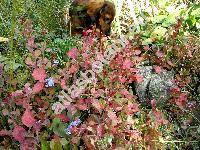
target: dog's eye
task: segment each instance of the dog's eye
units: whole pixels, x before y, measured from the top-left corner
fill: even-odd
[[[110,24],[111,22],[110,18],[106,17],[105,18],[104,20],[106,24]]]

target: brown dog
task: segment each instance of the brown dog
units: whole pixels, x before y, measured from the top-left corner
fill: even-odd
[[[97,27],[95,28],[100,31],[103,35],[110,35],[111,25],[115,15],[115,7],[113,3],[108,1],[102,0],[74,0],[70,8],[69,12],[71,28],[71,31],[73,35],[76,34],[81,34],[84,29],[88,29],[89,28],[93,25]]]

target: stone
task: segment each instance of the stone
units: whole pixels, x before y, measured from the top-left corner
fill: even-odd
[[[174,79],[174,74],[172,71],[168,71],[163,69],[162,72],[158,73],[155,72],[152,66],[140,66],[138,67],[139,71],[139,74],[143,76],[143,82],[139,83],[135,83],[135,90],[140,102],[149,104],[150,102],[150,100],[155,99],[157,103],[158,106],[163,106],[167,101],[170,97],[170,89],[175,86]]]

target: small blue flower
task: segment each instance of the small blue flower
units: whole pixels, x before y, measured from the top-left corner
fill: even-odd
[[[76,126],[80,124],[81,122],[81,120],[79,118],[69,124],[73,125],[71,126]]]
[[[70,123],[65,130],[66,134],[71,135],[72,129],[74,127],[80,124],[81,122],[81,120],[79,118],[75,120]]]
[[[66,134],[71,135],[72,127],[73,126],[68,126],[65,130]]]
[[[53,78],[49,77],[51,78],[46,79],[46,85],[44,86],[49,87],[53,87],[54,86],[54,82]]]

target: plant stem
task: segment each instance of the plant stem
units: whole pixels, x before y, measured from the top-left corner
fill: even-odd
[[[12,86],[13,74],[14,70],[13,69],[13,62],[14,64],[13,60],[15,60],[15,51],[13,47],[14,45],[14,36],[16,24],[16,23],[17,7],[16,9],[17,5],[17,0],[13,0],[12,3],[12,8],[11,21],[10,36],[9,51],[10,49],[10,66],[11,64],[10,68],[11,66],[10,71],[10,80],[9,84],[10,82],[10,87]]]

